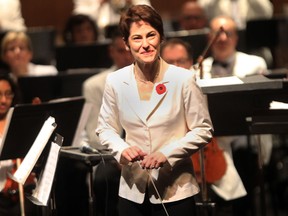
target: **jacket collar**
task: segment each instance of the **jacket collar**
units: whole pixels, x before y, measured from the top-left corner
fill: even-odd
[[[170,71],[168,69],[169,65],[161,59],[163,66],[163,71],[160,72],[165,74],[164,75],[163,79],[161,82],[155,83],[150,100],[147,107],[148,111],[143,113],[141,108],[142,104],[139,96],[138,91],[137,85],[134,74],[134,65],[131,65],[130,69],[129,74],[125,80],[123,81],[124,91],[125,96],[127,101],[132,109],[135,113],[142,121],[142,122],[146,124],[147,122],[153,115],[157,109],[161,104],[169,90],[169,76],[166,74]],[[159,84],[161,85],[161,84],[165,85],[166,89],[166,91],[162,93],[157,93],[156,89]]]

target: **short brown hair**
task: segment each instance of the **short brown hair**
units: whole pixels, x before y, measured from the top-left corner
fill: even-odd
[[[127,42],[130,34],[130,28],[132,23],[135,22],[144,21],[148,23],[154,28],[157,30],[160,35],[161,42],[164,38],[164,35],[163,22],[161,17],[154,9],[147,5],[134,5],[130,7],[126,10],[126,11],[122,13],[119,24],[119,28],[123,36],[125,42]]]

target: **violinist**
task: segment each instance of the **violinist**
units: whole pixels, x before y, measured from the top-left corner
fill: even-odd
[[[21,212],[22,208],[20,208],[19,189],[18,191],[19,186],[16,182],[10,179],[7,174],[8,172],[13,173],[17,168],[15,160],[2,160],[0,163],[0,216],[13,216],[24,215]],[[6,123],[6,117],[10,107],[13,107],[19,100],[19,94],[17,90],[17,87],[11,78],[7,75],[0,75],[0,146],[2,139],[3,133]],[[24,197],[25,215],[33,216],[36,215],[36,206]],[[35,179],[33,175],[28,178],[27,183],[30,185],[35,185]]]

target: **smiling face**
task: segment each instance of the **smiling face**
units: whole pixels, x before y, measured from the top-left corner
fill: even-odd
[[[130,34],[128,38],[127,45],[129,47],[132,54],[136,62],[141,65],[151,64],[155,62],[159,55],[160,49],[160,45],[161,41],[159,32],[148,23],[143,21],[139,21],[137,22],[133,22],[131,25],[130,30]]]

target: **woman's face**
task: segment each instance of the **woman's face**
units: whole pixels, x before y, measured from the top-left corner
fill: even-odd
[[[160,49],[160,45],[161,41],[159,32],[148,23],[143,21],[138,21],[140,22],[135,22],[131,24],[130,30],[130,34],[128,38],[128,43],[127,45],[130,49],[132,54],[135,59],[135,61],[141,64],[148,64],[152,63],[158,58]]]
[[[24,42],[20,40],[16,40],[12,41],[7,44],[3,58],[6,63],[12,68],[16,68],[18,67],[25,66],[31,61],[32,57],[32,53],[28,48],[27,44]]]
[[[11,87],[8,81],[4,80],[0,80],[0,116],[6,115],[10,107],[11,107],[14,95],[12,91]]]

